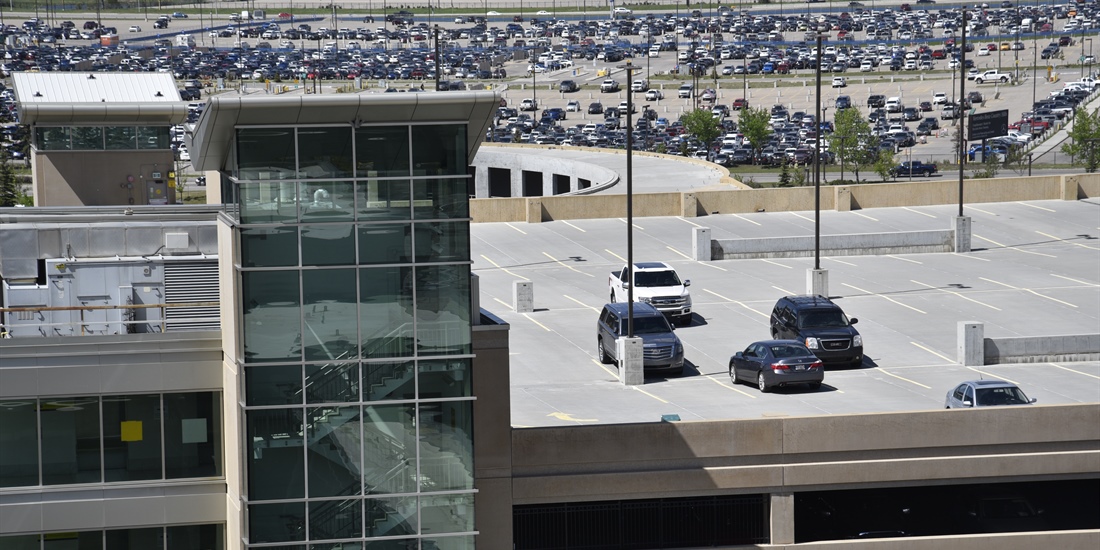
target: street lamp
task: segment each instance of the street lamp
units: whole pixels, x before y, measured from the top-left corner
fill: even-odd
[[[821,172],[820,154],[821,136],[821,80],[822,46],[823,36],[819,31],[816,35],[815,92],[815,117],[817,142],[814,149],[814,177],[815,205],[814,268],[815,272],[821,270],[820,257],[820,194]]]
[[[958,135],[958,162],[959,166],[958,183],[958,217],[963,219],[964,213],[963,209],[964,201],[964,171],[966,159],[966,142],[964,133],[966,129],[966,114],[961,109],[961,102],[965,101],[965,86],[966,78],[965,74],[960,74],[959,97],[960,104],[958,105],[960,109]],[[966,71],[966,41],[968,28],[967,23],[967,11],[964,7],[962,20],[960,62],[960,71]]]
[[[626,206],[627,216],[627,281],[633,282],[633,231],[632,176],[632,153],[633,147],[632,114],[633,107],[632,94],[629,90],[627,94],[626,125],[626,180],[627,190],[626,194],[627,202]],[[628,288],[628,338],[634,338],[634,293],[634,287],[632,283]],[[625,71],[627,82],[632,82],[632,74],[636,69],[628,58],[626,65],[620,67]]]

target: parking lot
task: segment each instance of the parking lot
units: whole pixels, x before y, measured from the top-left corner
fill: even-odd
[[[1020,364],[967,368],[956,363],[957,322],[984,321],[986,337],[1097,333],[1100,329],[1100,233],[1096,214],[1100,201],[1047,201],[966,206],[974,221],[974,252],[967,254],[929,254],[822,258],[822,267],[829,270],[830,294],[849,316],[858,318],[868,359],[860,369],[828,370],[821,391],[793,387],[762,395],[752,386],[731,384],[727,374],[728,357],[751,343],[768,337],[768,315],[778,296],[803,293],[812,258],[697,262],[689,260],[692,229],[709,226],[715,239],[813,234],[813,212],[765,213],[697,218],[646,218],[635,221],[635,261],[664,260],[675,266],[682,277],[690,279],[696,317],[691,326],[676,329],[685,346],[689,366],[681,378],[649,378],[641,388],[620,386],[614,366],[599,364],[596,358],[595,317],[608,298],[607,276],[625,262],[626,225],[623,219],[561,221],[538,224],[477,224],[472,227],[474,271],[480,278],[482,306],[511,324],[512,423],[518,426],[634,422],[676,413],[683,420],[751,418],[763,415],[802,415],[942,409],[946,392],[962,380],[993,377],[1014,381],[1041,404],[1100,401],[1100,362]],[[957,207],[935,206],[822,213],[822,234],[941,229],[949,227]],[[519,314],[511,312],[513,281],[533,281],[535,313]]]

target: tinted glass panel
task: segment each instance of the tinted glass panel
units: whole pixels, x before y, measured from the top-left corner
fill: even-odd
[[[306,365],[306,391],[307,403],[328,403],[351,402],[359,401],[359,364],[326,364],[322,365]]]
[[[365,401],[371,401],[398,400],[413,399],[415,395],[414,363],[410,361],[401,363],[363,363]]]
[[[296,160],[294,136],[293,128],[253,128],[253,129],[237,129],[237,150],[239,173],[239,179],[250,180],[288,179],[294,177]]]
[[[352,149],[352,132],[350,127],[341,127],[298,128],[299,177],[312,179],[325,178],[340,178],[351,177],[353,172]]]
[[[393,498],[369,499],[365,500],[366,522],[366,537],[374,537],[409,535],[417,533],[417,497],[395,497]]]
[[[251,500],[268,500],[298,498],[304,497],[304,460],[302,444],[302,408],[246,411],[248,434],[248,495]],[[296,539],[265,539],[270,541]]]
[[[358,242],[359,250],[359,265],[395,263],[406,263],[411,261],[411,226],[406,223],[401,224],[370,224],[358,226],[359,238]]]
[[[265,267],[294,266],[298,265],[298,253],[297,232],[294,227],[264,227],[260,228],[241,228],[241,262],[243,267]]]
[[[364,406],[364,417],[370,421],[364,423],[363,448],[363,474],[365,485],[365,490],[368,494],[389,493],[406,493],[415,491],[414,481],[416,477],[416,444],[414,406],[411,404]],[[371,529],[372,522],[368,513],[367,530]],[[368,532],[368,536],[374,536]]]
[[[245,367],[246,404],[250,406],[268,405],[302,404],[302,376],[301,365],[272,365],[268,366]]]
[[[49,537],[45,537],[43,548],[45,550],[101,550],[103,546],[104,531],[85,531],[83,532],[57,533],[51,533]]]
[[[433,267],[416,267],[416,276],[417,328],[416,333],[417,353],[421,355],[462,354],[470,353],[470,339],[469,316],[470,309],[469,286],[469,273],[467,265],[453,265]]]
[[[414,224],[414,235],[415,261],[419,263],[465,261],[469,259],[469,236],[468,223],[464,221],[454,222],[420,223]]]
[[[412,214],[411,205],[411,188],[409,180],[390,180],[386,181],[369,180],[356,182],[357,207],[360,221],[373,221],[399,219],[410,219]]]
[[[319,540],[349,538],[357,538],[362,536],[362,500],[338,500],[315,502],[310,503],[309,525],[310,531],[310,540]]]
[[[471,359],[451,359],[449,360],[420,360],[419,365],[419,397],[423,399],[460,397],[466,397],[472,395],[471,374]]]
[[[32,535],[18,535],[0,536],[0,548],[7,550],[40,550],[41,540],[41,535],[36,534]]]
[[[354,225],[350,223],[331,224],[302,226],[301,230],[302,246],[302,257],[303,265],[321,266],[326,265],[355,265],[355,242]]]
[[[363,340],[362,354],[364,358],[407,356],[413,355],[414,335],[412,328],[412,268],[391,267],[360,270],[360,310],[361,336]]]
[[[467,170],[466,125],[428,125],[426,126],[412,126],[413,158],[413,175],[465,175]]]
[[[307,360],[338,360],[358,358],[358,335],[356,273],[354,269],[307,270],[302,273],[304,306],[303,311],[305,356]]]
[[[162,479],[160,395],[148,395],[106,396],[102,398],[103,408],[104,463],[106,482],[157,479]]]
[[[346,407],[307,408],[309,443],[309,497],[346,496],[361,494],[360,462],[360,410],[358,406],[344,406]]]
[[[424,534],[474,531],[474,495],[470,494],[463,495],[445,495],[421,496],[421,529]],[[458,548],[464,548],[461,544]]]
[[[460,490],[473,488],[473,466],[472,401],[453,401],[455,402],[420,403],[420,450],[422,491]]]
[[[468,218],[468,208],[467,179],[431,179],[414,181],[414,196],[416,200],[414,212],[414,217],[418,219],[441,218]]]
[[[145,528],[139,529],[106,530],[106,547],[111,550],[135,550],[158,549],[163,548],[164,544],[163,539],[163,528]]]
[[[137,145],[138,149],[170,149],[170,140],[169,129],[166,127],[137,127]]]
[[[298,272],[292,271],[274,271],[270,272],[242,272],[243,346],[246,362],[263,362],[301,359],[301,321],[299,301],[300,294]]]
[[[36,141],[38,149],[47,150],[67,150],[71,149],[70,136],[70,127],[36,127]]]
[[[420,550],[419,541],[416,539],[390,539],[392,540],[371,541],[365,542],[364,550]]]
[[[222,475],[221,448],[222,428],[220,395],[214,392],[163,394],[165,425],[165,472],[167,478],[211,477]]]
[[[241,222],[246,224],[251,223],[271,223],[292,221],[296,219],[298,202],[297,185],[292,180],[283,182],[245,182],[239,184],[241,211]]]
[[[454,536],[452,537],[442,537],[430,539],[424,539],[424,548],[434,548],[440,550],[475,550],[475,536]],[[428,521],[426,517],[425,522]]]
[[[355,130],[356,156],[357,167],[356,178],[372,177],[403,176],[409,175],[409,139],[407,126],[395,127],[362,127]]]
[[[354,213],[355,187],[352,182],[315,181],[315,182],[303,182],[304,196],[300,210],[303,221],[328,221],[351,220]]]
[[[166,528],[166,550],[223,550],[225,546],[224,526],[219,524],[213,525],[202,525],[170,526]]]
[[[74,127],[72,130],[72,148],[75,150],[100,150],[104,148],[103,139],[103,127]]]
[[[119,127],[108,127],[104,128],[105,135],[106,149],[111,150],[128,150],[137,148],[136,135],[137,137],[136,128],[129,126],[123,126]]]
[[[42,400],[39,405],[42,430],[42,462],[43,482],[45,485],[102,482],[100,464],[100,417],[98,397],[75,397]]]
[[[0,487],[30,486],[39,484],[38,471],[38,425],[36,400],[32,399],[8,399],[0,404]]]
[[[248,506],[248,534],[250,543],[305,541],[306,531],[305,502],[293,502],[274,504],[254,504]]]

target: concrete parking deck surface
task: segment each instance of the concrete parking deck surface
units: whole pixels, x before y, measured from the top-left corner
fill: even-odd
[[[986,337],[1100,333],[1100,200],[986,204],[965,208],[974,221],[974,252],[967,254],[929,254],[822,258],[822,267],[830,269],[830,293],[850,316],[857,317],[869,360],[860,369],[828,370],[823,390],[791,389],[763,395],[751,386],[731,384],[727,374],[728,357],[755,340],[768,338],[767,317],[778,296],[803,292],[813,258],[696,262],[688,259],[694,227],[711,227],[713,239],[813,234],[813,212],[783,212],[686,218],[648,218],[635,220],[635,260],[667,260],[690,280],[696,315],[692,326],[678,329],[690,366],[681,378],[649,378],[643,387],[620,386],[614,366],[597,363],[595,325],[598,309],[608,300],[607,277],[625,258],[626,225],[623,219],[561,221],[538,224],[476,224],[472,227],[474,272],[480,276],[482,305],[511,324],[512,423],[516,426],[533,426],[650,421],[669,413],[692,420],[941,409],[946,392],[963,380],[987,377],[1011,379],[1042,404],[1100,402],[1100,362],[1023,364],[967,368],[956,362],[956,331],[958,321],[984,321]],[[901,231],[949,228],[957,206],[932,206],[822,213],[822,234]],[[534,281],[535,313],[511,313],[511,284],[520,280]]]

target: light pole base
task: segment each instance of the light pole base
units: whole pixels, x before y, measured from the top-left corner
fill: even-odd
[[[617,349],[617,356],[619,360],[619,378],[621,383],[628,386],[644,384],[643,345],[642,339],[638,337],[632,338],[621,338],[616,341]]]
[[[954,218],[955,222],[954,233],[954,251],[957,253],[966,253],[971,251],[972,229],[972,219],[968,216],[958,216]]]
[[[828,269],[807,269],[807,293],[811,295],[829,296],[828,285]]]

